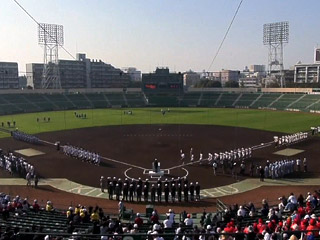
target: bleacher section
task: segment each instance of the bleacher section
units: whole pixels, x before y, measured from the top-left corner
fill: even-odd
[[[267,108],[279,110],[296,110],[303,111],[320,110],[320,94],[314,94],[290,93],[286,94],[278,93],[252,93],[202,92],[187,92],[183,95],[173,95],[159,94],[145,95],[140,92],[81,93],[59,94],[0,94],[0,115],[21,113],[75,109],[104,108],[137,107],[206,107],[249,108],[255,109],[262,108]]]
[[[125,93],[126,100],[127,98],[128,107],[144,107],[146,105],[144,99],[144,95],[143,97],[142,93],[127,93],[126,95]]]
[[[123,94],[124,93],[106,93],[108,94],[104,94],[106,98],[107,98],[111,105],[112,106],[119,107],[126,106],[125,100]]]
[[[197,92],[192,92],[188,93],[185,93],[181,102],[181,106],[195,106],[193,107],[197,106],[201,97],[201,93]]]
[[[300,94],[283,94],[277,101],[270,105],[270,107],[275,108],[281,110],[283,110],[287,108],[290,104],[299,99],[299,98],[303,96]]]
[[[215,105],[215,104],[217,100],[220,96],[223,93],[214,93],[204,92],[202,96],[202,98],[200,102],[200,106],[205,107],[205,106],[210,107],[216,106]]]
[[[111,107],[107,101],[104,95],[105,94],[99,93],[95,94],[84,94],[88,100],[89,100],[93,107],[94,108],[104,108]]]
[[[233,107],[233,104],[239,96],[239,94],[237,93],[223,93],[221,97],[217,103],[216,102],[216,106],[221,107]]]
[[[252,108],[267,107],[272,103],[278,98],[282,95],[281,94],[275,93],[269,93],[265,94],[262,94],[262,95],[254,104],[250,106]]]
[[[40,211],[38,212],[28,211],[23,214],[18,214],[10,213],[10,217],[6,220],[0,219],[0,230],[1,228],[3,233],[7,227],[11,227],[13,229],[16,227],[18,227],[23,231],[28,228],[31,232],[32,227],[43,227],[42,232],[59,233],[63,233],[67,232],[66,215],[59,211],[53,212]],[[87,232],[89,227],[93,224],[87,224],[83,223],[75,226],[75,231],[79,231],[83,233]]]
[[[235,106],[245,107],[249,107],[251,103],[257,99],[261,94],[253,93],[250,94],[246,93],[244,94],[242,94],[242,95],[238,101],[236,102]]]

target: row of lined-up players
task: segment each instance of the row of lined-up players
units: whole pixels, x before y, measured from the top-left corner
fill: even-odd
[[[170,200],[173,202],[177,201],[180,202],[183,200],[186,202],[191,201],[196,201],[200,200],[200,186],[198,182],[194,184],[193,182],[189,182],[187,178],[181,178],[179,177],[176,181],[173,177],[170,181],[167,179],[161,181],[160,177],[156,183],[150,183],[148,179],[142,181],[140,177],[137,181],[133,179],[130,182],[127,178],[123,181],[115,177],[111,178],[112,177],[104,178],[102,175],[100,179],[100,183],[101,191],[104,192],[106,188],[108,191],[109,199],[112,200],[115,194],[116,201],[121,199],[125,201],[134,201],[134,196],[137,202],[141,202],[143,197],[144,202],[156,202],[162,202],[162,198],[164,195],[164,200],[167,204]]]

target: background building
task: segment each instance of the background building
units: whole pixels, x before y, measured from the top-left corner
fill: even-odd
[[[127,68],[122,68],[122,71],[127,74],[129,75],[131,81],[137,82],[141,82],[142,78],[141,75],[141,71],[140,71],[133,67],[129,67]]]
[[[239,86],[245,88],[252,88],[261,87],[261,81],[256,77],[243,77],[245,78],[240,78],[239,81]]]
[[[249,68],[249,72],[254,73],[258,72],[263,73],[267,72],[265,70],[265,65],[250,65]]]
[[[18,89],[19,87],[18,68],[18,64],[15,62],[0,62],[0,89]]]
[[[187,87],[193,86],[200,81],[200,74],[197,73],[190,70],[189,71],[184,73],[183,76],[183,84],[186,88]]]
[[[26,88],[27,86],[27,78],[24,74],[24,76],[19,76],[18,78],[19,84],[19,88],[22,89]]]
[[[294,82],[297,83],[315,83],[319,82],[320,68],[320,63],[309,64],[305,64],[299,63],[294,66]]]
[[[226,82],[239,82],[240,72],[241,71],[235,70],[224,70],[224,69],[214,75],[216,76],[216,80],[220,81],[222,86],[225,86],[226,84]]]
[[[213,72],[205,72],[204,70],[201,77],[204,78],[209,79],[207,80],[217,81],[221,82],[222,87],[224,87],[227,81],[228,82],[239,82],[240,75],[240,71],[236,70],[228,70],[222,69],[221,71]]]
[[[35,88],[41,88],[41,83],[43,68],[43,64],[35,63],[28,63],[30,64],[26,64],[26,69],[27,85],[32,87]]]
[[[294,83],[317,83],[319,82],[320,68],[320,50],[319,48],[315,48],[314,53],[314,63],[310,64],[304,64],[299,61],[294,67]]]
[[[77,60],[59,60],[59,66],[61,86],[63,89],[80,88],[121,88],[126,87],[130,84],[130,79],[129,75],[125,73],[121,70],[112,66],[111,64],[107,64],[100,60],[91,60],[87,58],[85,54],[81,53],[77,55]],[[27,73],[28,85],[32,86],[37,89],[41,87],[42,74],[43,68],[43,64],[34,63],[26,64]]]

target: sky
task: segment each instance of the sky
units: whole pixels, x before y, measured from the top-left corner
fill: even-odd
[[[240,0],[53,0],[17,0],[38,22],[45,23],[60,24],[64,26],[64,46],[74,57],[77,52],[86,53],[88,58],[99,59],[119,68],[126,67],[135,67],[143,72],[152,72],[157,67],[169,67],[171,71],[207,71],[237,8]],[[314,49],[320,42],[319,0],[244,0],[241,7],[219,54],[209,71],[217,71],[223,69],[234,69],[241,70],[252,64],[267,64],[268,58],[268,48],[262,43],[263,31],[263,24],[282,21],[289,21],[290,28],[289,43],[284,46],[284,62],[285,68],[289,68],[299,61],[306,63],[312,63]],[[39,63],[43,62],[43,48],[38,45],[37,24],[23,12],[13,0],[1,0],[0,17],[0,61],[9,61],[18,62],[21,76],[25,70],[25,64],[34,62]],[[73,59],[60,48],[59,59]]]

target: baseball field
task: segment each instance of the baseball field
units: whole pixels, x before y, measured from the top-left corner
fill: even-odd
[[[243,186],[253,186],[248,173],[235,179],[228,172],[224,175],[220,170],[214,178],[211,166],[195,164],[180,166],[179,153],[181,148],[187,153],[192,146],[197,159],[201,150],[206,158],[208,152],[219,152],[241,147],[249,147],[272,141],[273,136],[310,130],[310,127],[320,125],[319,115],[310,113],[243,109],[215,108],[147,108],[113,109],[90,109],[32,113],[0,116],[0,123],[3,129],[12,130],[16,129],[31,134],[35,134],[49,144],[33,145],[10,138],[8,133],[0,131],[0,145],[2,149],[14,151],[31,148],[44,154],[38,156],[28,157],[28,161],[35,166],[40,177],[46,179],[67,179],[74,182],[75,186],[69,183],[58,189],[71,193],[94,197],[95,201],[100,198],[106,198],[98,189],[100,175],[123,178],[149,177],[143,173],[149,169],[154,158],[159,158],[164,169],[170,169],[170,173],[166,177],[180,177],[187,176],[191,182],[199,181],[204,191],[202,196],[213,197],[222,197],[235,192],[247,191],[251,195],[249,189],[241,190]],[[296,155],[279,155],[273,146],[261,148],[255,151],[250,161],[257,166],[265,164],[267,159],[273,161],[285,158],[308,157],[309,174],[291,175],[291,179],[310,177],[317,179],[319,175],[317,157],[319,153],[318,146],[320,139],[315,136],[306,141],[290,146],[291,150],[298,151]],[[59,140],[62,145],[69,144],[82,147],[91,151],[96,151],[104,157],[100,166],[95,166],[64,155],[56,150],[51,144]],[[0,171],[0,178],[12,177],[3,171]],[[236,184],[240,179],[241,186],[227,184]],[[64,198],[66,202],[70,201],[70,196]],[[241,182],[249,178],[249,183]],[[206,202],[198,206],[210,205]],[[277,180],[269,184],[278,184]],[[257,201],[262,195],[257,194]],[[282,184],[288,185],[291,180]],[[17,189],[11,186],[10,191]],[[256,190],[260,183],[257,181]],[[86,173],[81,175],[85,168]],[[270,197],[268,192],[265,197]],[[107,201],[105,207],[109,206]],[[45,180],[42,184],[46,185]],[[25,189],[28,196],[29,192]]]
[[[8,128],[7,121],[11,122],[10,129],[17,128],[22,131],[32,134],[44,132],[48,132],[91,127],[118,125],[145,124],[186,124],[209,125],[229,126],[250,128],[254,129],[288,133],[292,133],[304,130],[309,130],[311,126],[320,125],[320,118],[317,114],[313,114],[300,112],[271,111],[263,110],[241,109],[215,108],[177,108],[163,109],[167,112],[163,115],[160,108],[140,108],[136,109],[94,109],[47,112],[0,116],[0,123],[4,123],[4,128]],[[0,137],[8,137],[7,133],[0,133]],[[86,117],[76,117],[76,115],[86,114]],[[132,115],[124,113],[129,110],[132,111]],[[13,121],[17,122],[13,128]]]

